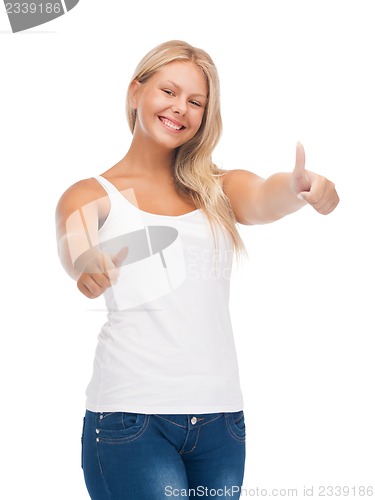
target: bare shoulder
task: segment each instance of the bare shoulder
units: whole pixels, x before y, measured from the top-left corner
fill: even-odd
[[[72,213],[93,201],[101,199],[106,194],[101,185],[93,178],[88,178],[76,182],[67,189],[61,196],[57,203],[56,210],[56,219],[65,219]]]
[[[236,217],[237,222],[247,225],[250,224],[252,209],[256,202],[256,193],[260,183],[263,179],[257,175],[247,170],[242,169],[224,170],[219,170],[223,174],[222,179],[222,187],[231,205],[233,211]]]
[[[243,181],[250,183],[259,179],[259,176],[247,170],[243,169],[236,169],[228,170],[220,169],[220,173],[222,174],[223,184],[223,188],[233,187],[240,186]]]

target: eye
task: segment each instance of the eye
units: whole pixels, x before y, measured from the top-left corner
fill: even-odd
[[[168,89],[162,89],[162,91],[168,95],[172,95],[170,96],[174,95],[173,91],[172,91]]]
[[[201,104],[197,101],[190,101],[194,106],[201,107]]]

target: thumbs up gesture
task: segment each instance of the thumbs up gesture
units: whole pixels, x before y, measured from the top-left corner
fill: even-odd
[[[96,298],[102,294],[108,287],[115,283],[119,275],[119,271],[118,268],[125,259],[128,253],[128,247],[124,247],[114,255],[110,255],[106,253],[101,253],[94,249],[85,253],[87,254],[80,265],[83,269],[77,281],[77,287],[83,294],[89,298]]]
[[[317,212],[326,215],[330,213],[335,209],[339,202],[339,198],[333,183],[324,177],[315,173],[305,169],[305,153],[303,145],[298,141],[296,149],[296,160],[295,167],[291,176],[291,189],[296,194],[299,199],[303,200],[313,207]]]

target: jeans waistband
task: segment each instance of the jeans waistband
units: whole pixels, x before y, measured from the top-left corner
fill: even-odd
[[[225,413],[214,413],[210,414],[155,414],[156,417],[167,421],[181,427],[186,428],[194,428],[202,426],[214,421],[221,417],[225,416]]]
[[[196,414],[152,414],[151,417],[154,416],[159,419],[169,422],[177,426],[188,429],[191,429],[205,425],[218,419],[218,418],[223,417],[232,413],[240,413],[238,412],[218,412],[220,413]],[[87,410],[87,413],[90,413],[94,417],[100,418],[100,415],[107,414],[111,412],[102,412],[94,413]]]

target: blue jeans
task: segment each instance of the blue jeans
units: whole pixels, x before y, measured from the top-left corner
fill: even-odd
[[[179,498],[224,498],[239,499],[243,480],[245,461],[245,421],[243,411],[228,413],[220,413],[188,415],[180,414],[146,414],[122,412],[93,413],[87,410],[85,415],[82,434],[82,466],[87,489],[92,500],[165,500]]]

